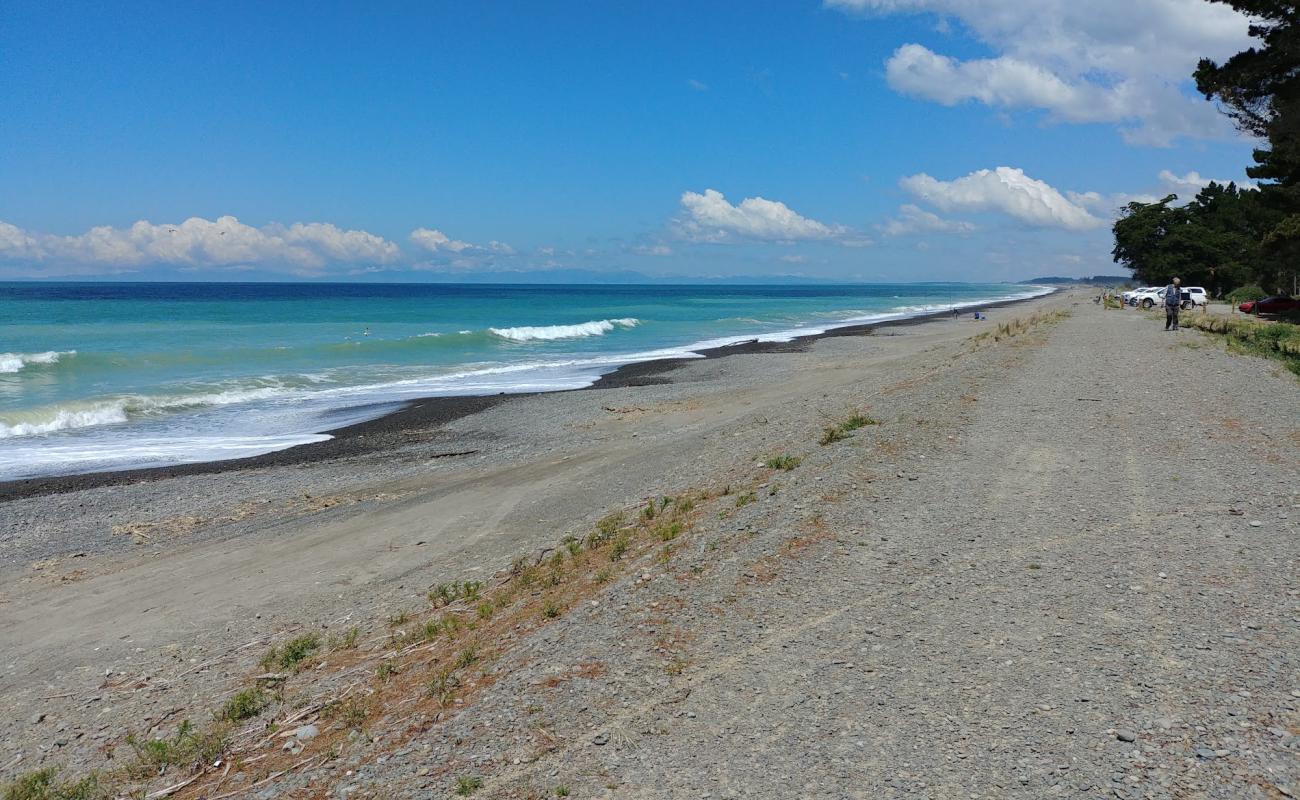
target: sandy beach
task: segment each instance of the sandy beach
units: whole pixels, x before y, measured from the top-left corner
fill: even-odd
[[[138,783],[179,797],[445,797],[468,779],[490,797],[540,797],[562,787],[576,797],[1272,797],[1300,795],[1300,572],[1300,382],[1275,363],[1232,353],[1194,330],[1170,336],[1149,314],[1101,310],[1082,289],[991,309],[989,321],[937,318],[622,370],[589,391],[421,402],[324,443],[235,463],[0,485],[0,701],[0,780],[50,765],[72,774],[119,767],[133,757],[126,736],[171,738],[183,718],[203,724],[257,673],[267,648],[307,632],[327,641],[356,626],[357,647],[316,653],[308,669],[275,678],[274,704],[225,731],[240,748],[235,764],[170,766]],[[572,575],[612,571],[600,580],[509,593],[521,611],[478,609],[472,664],[461,665],[454,701],[429,695],[430,652],[410,647],[419,624],[448,612],[476,620],[474,602],[430,603],[430,587],[468,581],[506,588],[524,563],[551,563],[567,535],[581,541],[621,510],[629,554],[573,556]],[[680,529],[643,542],[631,522],[648,502],[673,515]],[[374,699],[359,719],[335,714],[340,697]],[[825,433],[856,413],[871,419],[839,438]],[[690,498],[688,510],[671,513],[663,498]]]

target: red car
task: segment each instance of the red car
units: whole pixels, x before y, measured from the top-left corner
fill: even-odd
[[[1239,306],[1239,310],[1245,313],[1264,314],[1271,314],[1295,312],[1300,312],[1300,300],[1283,295],[1266,297],[1260,300],[1243,302]]]

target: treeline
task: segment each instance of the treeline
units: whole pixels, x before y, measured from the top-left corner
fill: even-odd
[[[1177,274],[1188,285],[1200,285],[1219,296],[1242,287],[1258,287],[1267,293],[1294,293],[1300,280],[1300,24],[1294,2],[1271,0],[1209,0],[1229,5],[1253,19],[1249,32],[1259,43],[1220,64],[1203,58],[1194,75],[1198,89],[1209,101],[1216,101],[1238,128],[1262,141],[1246,174],[1260,183],[1257,189],[1211,184],[1185,205],[1178,205],[1176,194],[1155,203],[1129,203],[1114,224],[1114,260],[1132,270],[1135,278],[1149,284],[1161,284]]]

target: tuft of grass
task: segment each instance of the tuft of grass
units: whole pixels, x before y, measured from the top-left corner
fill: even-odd
[[[554,788],[553,792],[556,797],[567,797],[570,795],[570,791],[568,787],[563,785],[559,785]]]
[[[479,604],[477,611],[478,617],[485,620],[491,618],[495,611],[495,605],[491,602],[486,601]]]
[[[139,776],[158,774],[169,766],[188,767],[214,761],[222,755],[227,745],[223,730],[215,730],[204,732],[197,731],[187,719],[182,722],[175,737],[171,739],[151,739],[141,740],[132,735],[126,736],[126,742],[134,752],[137,762],[134,772]]]
[[[753,491],[743,493],[737,496],[735,502],[735,507],[739,508],[757,501],[757,496]]]
[[[641,518],[647,521],[653,520],[656,515],[656,507],[654,501],[651,499],[641,513]]]
[[[370,713],[370,708],[362,698],[353,697],[342,701],[337,701],[328,705],[323,711],[327,718],[340,720],[347,729],[360,729],[364,724]]]
[[[98,775],[94,773],[80,780],[72,782],[59,782],[55,768],[46,768],[24,774],[5,786],[3,796],[4,800],[100,800],[111,796],[107,789],[102,787]]]
[[[400,671],[396,663],[390,660],[385,660],[379,664],[376,670],[376,679],[382,682],[387,680]]]
[[[456,669],[463,669],[475,663],[479,658],[475,645],[469,645],[458,654],[455,660],[454,665]]]
[[[451,669],[442,669],[429,682],[426,687],[427,694],[436,700],[441,706],[445,706],[453,699],[455,691],[460,687],[460,681]]]
[[[483,787],[484,783],[482,779],[478,777],[468,776],[461,776],[457,778],[455,793],[459,796],[467,796],[472,794]]]
[[[278,668],[287,670],[297,668],[321,646],[320,636],[314,633],[309,633],[291,639],[279,646],[273,646],[263,657],[259,664],[265,669]]]
[[[409,620],[409,614],[404,610],[390,617],[387,622],[389,628],[396,628],[405,625]]]
[[[630,537],[625,534],[615,540],[612,544],[609,553],[610,561],[619,561],[626,553],[630,544]]]
[[[848,433],[868,426],[879,425],[878,421],[871,417],[858,412],[855,412],[840,423],[839,428],[842,432]]]
[[[233,722],[239,722],[259,715],[269,704],[270,700],[260,688],[250,687],[238,692],[228,700],[218,715],[218,719]]]
[[[434,641],[440,634],[442,629],[440,623],[436,620],[429,620],[420,627],[419,632],[420,637],[426,641]]]
[[[802,460],[800,457],[787,454],[778,454],[767,459],[765,463],[766,468],[777,469],[785,471],[791,471],[800,465]]]
[[[667,542],[676,538],[682,532],[682,524],[677,521],[671,521],[659,526],[656,532],[659,538],[663,541]]]
[[[331,637],[329,642],[331,649],[354,649],[357,645],[360,633],[359,627],[352,627],[342,635]]]
[[[819,441],[820,445],[825,446],[850,438],[849,434],[837,426],[829,426],[824,429]]]
[[[543,616],[549,619],[558,618],[562,612],[560,605],[555,600],[548,600],[544,605],[542,611]]]

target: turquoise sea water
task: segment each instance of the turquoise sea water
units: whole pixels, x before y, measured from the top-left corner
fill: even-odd
[[[1046,289],[1008,284],[917,284],[793,286],[503,286],[499,285],[0,283],[0,479],[237,458],[322,439],[326,430],[379,415],[415,397],[579,388],[623,363],[689,355],[695,350],[753,338],[782,339],[835,327],[1042,293]]]

